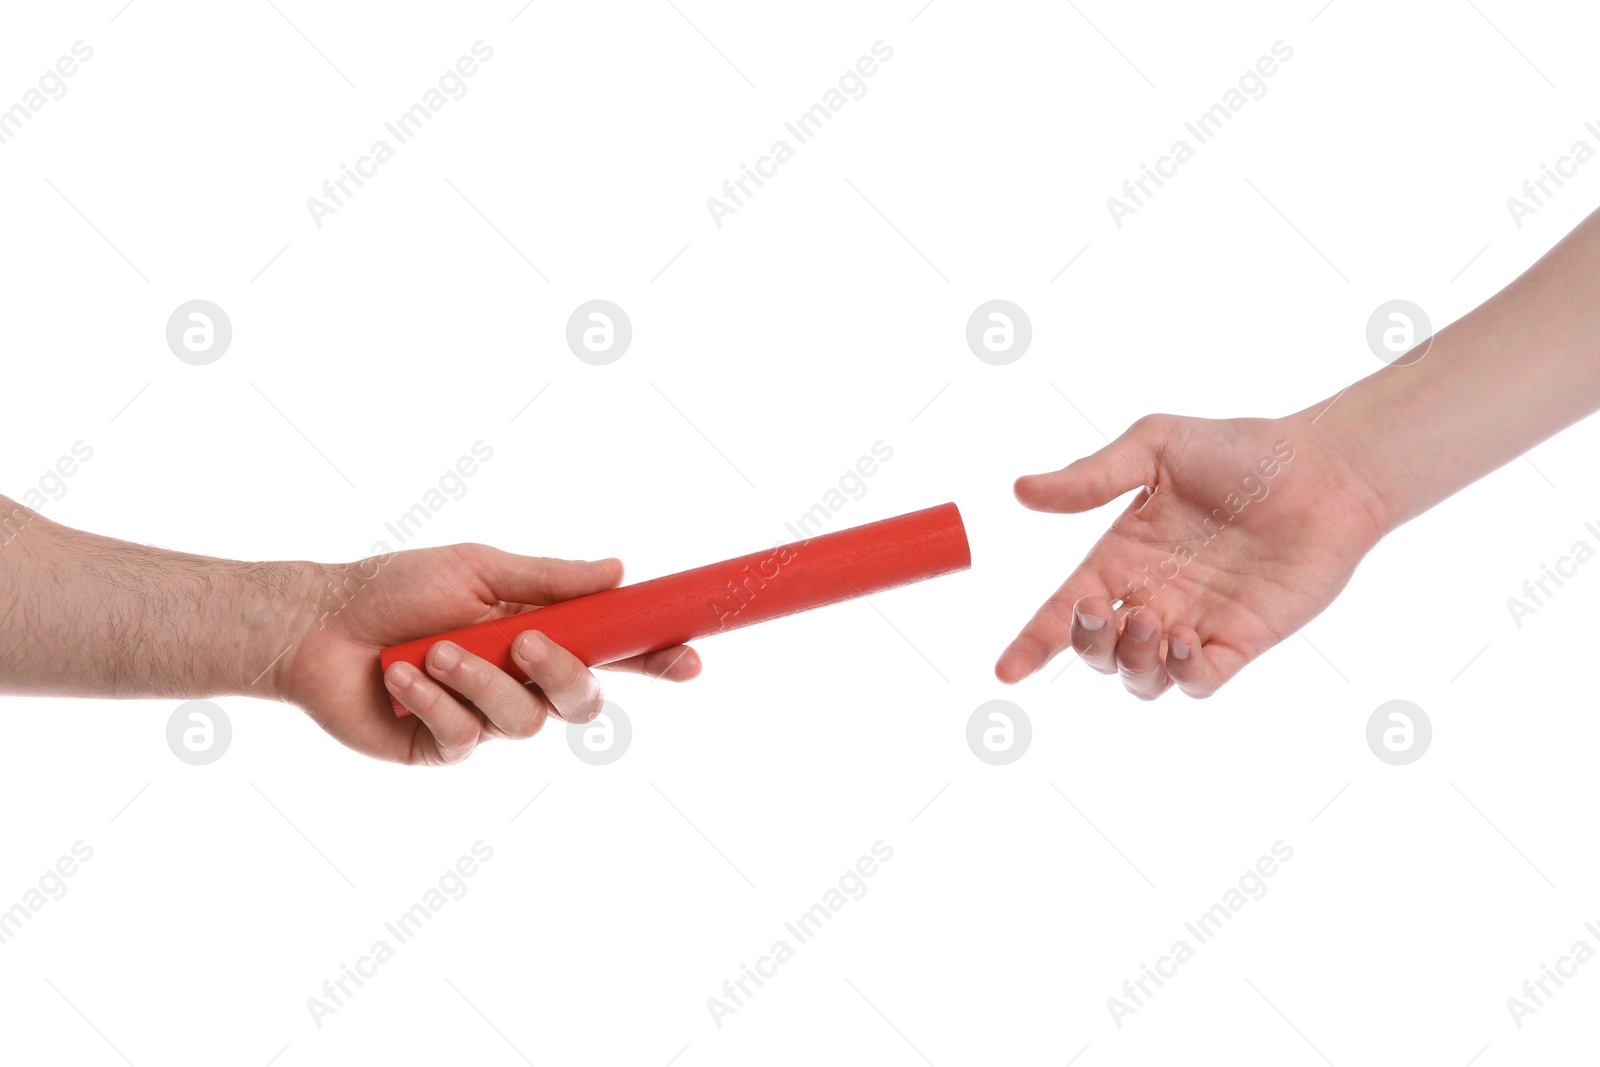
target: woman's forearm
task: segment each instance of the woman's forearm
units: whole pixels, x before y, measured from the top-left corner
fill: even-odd
[[[0,693],[82,696],[193,697],[239,694],[273,697],[270,665],[279,652],[315,621],[310,610],[321,577],[306,563],[244,563],[162,550],[70,529],[0,496],[4,530],[0,535],[0,588],[4,588],[6,610],[0,613]]]
[[[1600,409],[1600,214],[1598,210],[1511,284],[1469,314],[1437,333],[1421,359],[1406,366],[1403,359],[1286,420],[1301,434],[1328,443],[1346,455],[1375,488],[1386,530],[1399,526],[1575,422]]]

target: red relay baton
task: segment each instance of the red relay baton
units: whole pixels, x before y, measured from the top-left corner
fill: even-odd
[[[383,670],[403,660],[424,671],[425,654],[437,642],[448,639],[514,676],[527,680],[510,655],[512,640],[523,631],[537,629],[591,668],[722,632],[970,568],[972,558],[961,516],[954,502],[934,507],[547,606],[386,648],[380,654]],[[398,715],[410,713],[395,702]]]

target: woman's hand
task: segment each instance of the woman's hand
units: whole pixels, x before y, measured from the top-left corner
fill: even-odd
[[[1079,565],[1002,653],[995,670],[1000,681],[1014,684],[1039,670],[1069,644],[1096,671],[1120,674],[1129,693],[1152,700],[1174,684],[1192,697],[1208,697],[1243,667],[1318,615],[1345,586],[1357,564],[1386,531],[1378,497],[1363,476],[1302,417],[1283,420],[1251,419],[1214,420],[1154,415],[1141,419],[1109,446],[1054,473],[1022,477],[1014,488],[1019,501],[1033,510],[1072,513],[1098,508],[1130,490],[1141,490]]]

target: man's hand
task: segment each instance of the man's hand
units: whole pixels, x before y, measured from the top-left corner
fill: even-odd
[[[603,700],[598,680],[577,658],[536,632],[523,633],[512,646],[513,660],[537,685],[533,688],[450,642],[435,643],[426,657],[427,674],[401,662],[379,677],[378,651],[390,645],[608,589],[620,583],[623,565],[615,559],[585,562],[517,556],[484,545],[466,544],[401,552],[342,567],[319,567],[312,584],[324,587],[311,597],[322,609],[296,620],[303,633],[288,633],[285,652],[272,669],[274,693],[304,709],[323,728],[352,749],[377,758],[409,764],[449,764],[465,759],[484,738],[527,738],[538,732],[550,714],[570,722],[587,722],[598,713]],[[697,654],[684,645],[608,666],[678,681],[694,678],[701,668]],[[416,714],[397,719],[391,705],[390,694]],[[445,686],[471,701],[457,700]]]
[[[1120,674],[1129,693],[1151,700],[1175,684],[1192,697],[1208,697],[1243,667],[1318,615],[1346,585],[1356,565],[1386,531],[1377,494],[1350,462],[1303,418],[1212,420],[1153,415],[1140,420],[1109,446],[1054,473],[1022,477],[1014,488],[1019,501],[1033,510],[1072,513],[1098,508],[1130,490],[1140,490],[1082,562],[1003,652],[994,671],[1008,685],[1033,674],[1070,644],[1095,671]]]
[[[340,567],[303,562],[241,562],[170,551],[70,529],[0,496],[0,657],[0,693],[143,698],[243,695],[294,702],[341,742],[366,755],[402,763],[441,764],[463,760],[485,737],[525,738],[537,732],[551,713],[571,723],[591,720],[603,705],[599,683],[577,658],[534,631],[520,635],[511,653],[532,687],[447,641],[429,649],[426,674],[404,663],[379,674],[381,648],[611,588],[622,580],[622,564],[615,559],[581,562],[518,556],[475,543],[399,552]],[[694,651],[680,645],[608,666],[680,681],[697,676],[701,665]],[[390,693],[416,715],[397,718]]]

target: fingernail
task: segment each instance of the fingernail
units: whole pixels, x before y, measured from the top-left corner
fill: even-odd
[[[417,681],[418,673],[415,667],[408,662],[400,662],[390,669],[388,676],[388,681],[392,687],[403,689],[411,687]]]
[[[1135,615],[1128,618],[1126,628],[1127,635],[1135,642],[1142,642],[1148,640],[1155,632],[1153,627]]]
[[[1172,657],[1177,660],[1186,660],[1190,654],[1190,648],[1187,644],[1172,638],[1169,642],[1169,647]]]
[[[1107,620],[1104,618],[1079,612],[1077,616],[1079,622],[1085,630],[1092,631],[1096,631],[1103,627]]]
[[[462,656],[460,647],[451,642],[445,641],[434,646],[432,657],[434,666],[445,671],[453,670],[461,661]]]
[[[515,642],[514,647],[517,654],[525,660],[532,661],[541,656],[545,650],[547,642],[543,635],[536,631],[526,631],[519,635]]]

